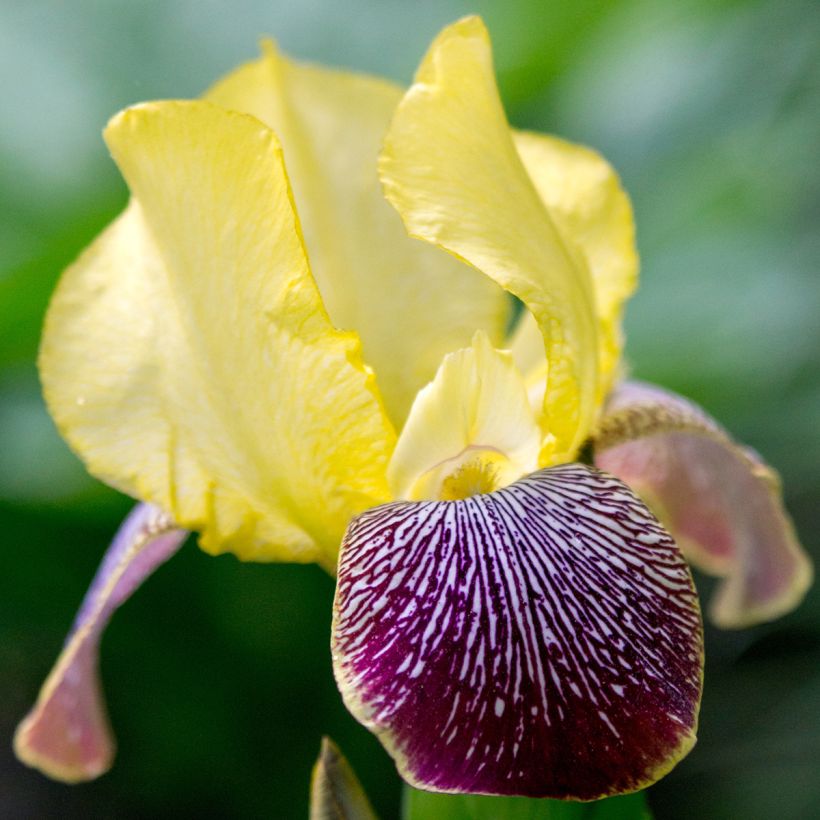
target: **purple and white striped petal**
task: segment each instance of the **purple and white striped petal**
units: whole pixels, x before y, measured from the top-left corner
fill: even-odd
[[[710,618],[722,628],[741,628],[781,616],[799,604],[812,581],[812,565],[799,542],[782,501],[779,476],[756,453],[735,443],[724,429],[696,405],[678,395],[647,384],[626,381],[616,389],[610,399],[595,440],[595,464],[622,479],[640,494],[666,525],[693,566],[724,579],[709,605]]]
[[[35,706],[19,725],[14,738],[15,753],[20,760],[53,778],[67,782],[91,780],[109,769],[115,752],[115,743],[110,728],[98,674],[99,641],[112,614],[143,582],[159,565],[168,560],[181,546],[188,532],[177,528],[165,513],[152,505],[140,504],[127,517],[114,539],[84,599],[60,656],[41,689]]]
[[[587,799],[640,789],[665,774],[693,746],[702,682],[702,624],[690,573],[674,542],[634,493],[617,479],[585,465],[571,464],[540,471],[496,492],[448,502],[398,502],[371,509],[357,517],[347,530],[340,556],[332,638],[334,672],[345,703],[358,720],[378,734],[408,783],[427,790]]]

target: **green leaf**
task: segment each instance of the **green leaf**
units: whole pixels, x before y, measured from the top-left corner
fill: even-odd
[[[335,744],[327,737],[323,737],[319,757],[314,767],[311,785],[310,820],[377,820],[373,810],[352,768]]]
[[[591,802],[578,802],[518,797],[495,797],[472,795],[457,795],[425,792],[406,786],[404,792],[402,817],[406,820],[653,820],[643,792],[614,797]]]

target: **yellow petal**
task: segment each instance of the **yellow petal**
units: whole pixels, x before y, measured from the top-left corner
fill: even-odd
[[[515,363],[524,377],[530,401],[537,418],[541,417],[544,404],[544,398],[548,374],[548,365],[544,352],[543,336],[532,314],[523,310],[508,344]]]
[[[599,403],[603,401],[617,375],[623,343],[621,325],[624,302],[636,289],[638,268],[633,213],[629,199],[612,167],[596,151],[555,137],[527,132],[516,132],[514,136],[516,147],[538,193],[563,237],[580,248],[587,260],[594,288],[596,314],[599,322]],[[515,337],[520,345],[526,337],[526,330],[522,339]]]
[[[549,463],[570,459],[591,428],[598,391],[597,356],[598,344],[591,279],[582,253],[564,241],[552,221],[523,166],[514,143],[496,89],[488,34],[481,20],[471,16],[449,27],[438,36],[419,69],[414,83],[401,102],[386,139],[380,167],[387,196],[400,213],[410,233],[435,244],[468,261],[522,300],[535,317],[543,335],[551,375],[544,400],[548,439],[540,460]]]
[[[536,469],[540,439],[539,429],[529,404],[523,381],[508,352],[494,349],[484,333],[477,331],[472,346],[446,356],[433,381],[419,392],[397,443],[388,471],[391,490],[396,497],[414,500],[445,498],[449,500],[499,488]]]
[[[468,345],[475,329],[484,328],[495,343],[501,342],[510,306],[502,289],[463,263],[408,236],[397,215],[384,199],[377,173],[377,160],[383,137],[402,94],[401,88],[380,79],[293,62],[280,55],[269,43],[262,57],[232,72],[209,92],[208,98],[220,105],[252,114],[273,128],[281,140],[314,275],[335,327],[357,330],[362,340],[364,360],[374,368],[389,413],[397,427],[402,423],[418,389],[432,378],[444,354]]]
[[[95,475],[168,511],[181,527],[202,531],[201,546],[211,552],[232,550],[245,559],[314,561],[333,567],[340,537],[351,515],[387,497],[385,470],[394,435],[381,407],[372,377],[361,361],[358,338],[332,329],[307,265],[278,143],[273,133],[255,119],[204,103],[165,102],[141,105],[115,116],[106,130],[106,140],[134,195],[131,205],[64,275],[49,311],[40,362],[47,401],[58,426]]]

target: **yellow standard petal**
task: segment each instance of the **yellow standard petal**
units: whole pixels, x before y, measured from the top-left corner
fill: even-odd
[[[529,403],[523,381],[508,352],[494,349],[483,332],[476,332],[472,346],[446,356],[433,381],[419,392],[393,454],[388,472],[391,490],[396,497],[414,500],[431,499],[453,500],[497,489],[536,469],[540,440],[539,429]]]
[[[580,248],[588,262],[594,289],[596,314],[599,322],[599,362],[600,376],[598,402],[603,402],[617,376],[623,343],[621,324],[624,303],[637,287],[638,266],[633,213],[629,199],[612,167],[596,151],[555,137],[527,132],[516,132],[513,137],[520,156],[538,192],[563,238]],[[532,342],[535,334],[527,330],[527,314],[523,314],[520,327],[514,336],[513,349],[519,357],[528,340],[530,349],[537,350]],[[543,353],[539,365],[543,372]],[[529,376],[533,371],[529,368],[524,372]]]
[[[371,77],[294,62],[279,54],[271,43],[266,43],[262,58],[238,68],[212,88],[206,97],[221,106],[250,113],[272,127],[282,142],[313,272],[332,321],[337,327],[357,330],[362,340],[364,358],[374,369],[390,416],[397,427],[402,424],[417,391],[433,377],[444,354],[468,345],[476,328],[484,329],[494,343],[501,343],[510,305],[502,289],[473,269],[437,249],[411,239],[383,195],[377,172],[378,153],[393,113],[402,95],[402,89],[391,83]]]
[[[436,39],[417,72],[415,82],[399,106],[386,139],[380,167],[387,197],[401,214],[410,233],[442,247],[469,262],[521,299],[536,319],[543,336],[550,369],[544,404],[546,441],[541,456],[542,465],[571,459],[590,429],[595,413],[598,388],[598,342],[591,277],[583,254],[561,236],[525,170],[514,143],[497,93],[488,34],[480,19],[471,16],[447,28]]]
[[[542,416],[548,373],[548,365],[544,351],[543,336],[532,314],[524,309],[509,341],[509,346],[515,363],[524,377],[530,401],[538,419]]]
[[[273,133],[258,120],[202,102],[164,102],[138,106],[115,117],[105,131],[106,140],[134,195],[130,207],[65,273],[49,310],[39,364],[48,404],[58,426],[95,475],[168,511],[181,527],[202,531],[201,546],[211,552],[230,550],[249,559],[315,561],[333,568],[339,539],[352,515],[387,498],[385,471],[395,436],[384,414],[371,373],[362,363],[358,338],[332,328],[308,268],[279,145]]]

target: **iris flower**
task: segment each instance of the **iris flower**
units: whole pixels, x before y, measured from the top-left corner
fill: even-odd
[[[475,16],[446,28],[434,41],[408,91],[376,79],[289,61],[268,44],[262,57],[225,77],[200,100],[146,103],[118,113],[105,129],[105,139],[132,193],[128,207],[63,275],[48,312],[39,362],[45,395],[57,427],[94,475],[142,502],[113,541],[56,665],[15,739],[20,758],[67,782],[92,778],[109,768],[114,750],[96,671],[100,635],[112,612],[194,530],[207,553],[232,552],[243,560],[317,562],[338,577],[331,639],[335,675],[344,701],[355,717],[378,735],[408,783],[431,790],[589,799],[642,788],[666,773],[694,744],[702,678],[702,625],[686,557],[724,580],[711,611],[718,625],[735,628],[778,616],[799,602],[812,573],[781,504],[777,476],[697,407],[658,388],[623,381],[621,313],[638,275],[631,207],[614,172],[597,153],[554,137],[509,129],[497,91],[487,31]]]

